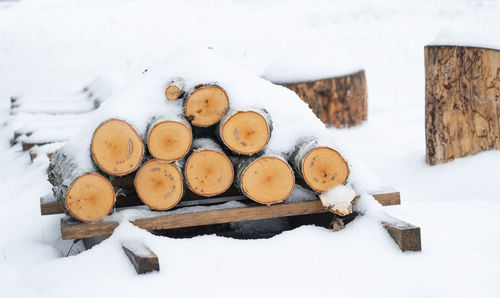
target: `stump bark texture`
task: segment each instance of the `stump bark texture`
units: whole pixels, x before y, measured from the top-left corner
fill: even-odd
[[[291,83],[286,83],[282,85],[296,92],[299,97],[304,101],[309,104],[309,106],[321,121],[326,124],[333,125],[338,128],[355,126],[367,119],[367,89],[364,69],[360,71],[343,76],[307,82]]]
[[[432,165],[447,162],[459,157],[477,153],[481,151],[500,148],[500,50],[472,47],[450,46],[426,46],[425,51],[426,95],[425,100],[426,142],[426,161]]]

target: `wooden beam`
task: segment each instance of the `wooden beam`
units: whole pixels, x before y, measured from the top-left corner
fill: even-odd
[[[159,271],[159,263],[157,255],[142,243],[132,243],[131,242],[122,244],[122,248],[125,253],[134,267],[138,274],[142,274],[150,272]]]
[[[178,208],[189,206],[201,205],[216,204],[226,202],[233,200],[247,200],[239,195],[234,195],[232,192],[231,195],[212,198],[191,198],[194,200],[185,200],[185,198],[175,207]],[[40,205],[41,215],[63,214],[64,210],[60,204],[54,199],[52,195],[47,195],[40,198]],[[396,191],[392,191],[387,193],[374,193],[373,197],[384,206],[393,205],[400,205],[400,193]],[[134,206],[143,205],[139,198],[135,194],[122,197],[118,197],[114,208],[118,208]]]
[[[268,206],[261,206],[263,205],[217,210],[213,210],[183,214],[170,214],[138,219],[131,222],[140,228],[148,230],[154,230],[178,228],[205,225],[244,221],[299,215],[322,213],[328,212],[322,205],[319,200],[294,203],[284,203]],[[111,234],[118,225],[118,222],[112,221],[104,221],[88,223],[84,223],[78,222],[69,218],[63,218],[61,221],[61,234],[63,239],[76,239],[108,235]]]
[[[387,220],[382,221],[382,224],[389,234],[394,241],[402,251],[421,251],[421,237],[420,228],[411,224],[390,216],[388,216]]]

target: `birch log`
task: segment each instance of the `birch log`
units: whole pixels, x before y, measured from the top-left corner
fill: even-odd
[[[170,117],[166,118],[162,117],[155,117],[149,122],[147,132],[147,137],[146,141],[149,153],[155,158],[159,160],[163,160],[168,162],[180,160],[188,153],[191,147],[193,136],[190,124],[182,117]]]
[[[186,183],[189,189],[193,192],[201,196],[210,197],[223,193],[230,187],[233,182],[234,174],[234,169],[230,159],[224,154],[222,150],[213,140],[207,139],[198,139],[193,142],[193,153],[187,159],[184,166],[184,171]]]
[[[334,149],[330,147],[321,145],[318,139],[315,138],[302,142],[297,145],[291,157],[291,162],[297,174],[316,192],[324,192],[338,185],[345,184],[349,175],[349,166],[342,156]]]
[[[245,111],[231,111],[224,115],[220,121],[217,131],[219,138],[224,145],[233,152],[242,155],[252,155],[262,151],[269,141],[272,131],[272,122],[269,114],[264,110],[249,110]]]
[[[229,100],[225,90],[220,86],[213,84],[209,84],[207,85],[202,85],[196,86],[194,90],[189,93],[184,103],[184,113],[186,118],[190,121],[193,126],[206,127],[214,125],[218,123],[222,116],[226,113],[229,108]]]
[[[116,176],[123,176],[133,172],[137,169],[143,160],[144,154],[144,145],[142,139],[133,127],[125,121],[117,119],[110,119],[100,124],[93,134],[90,148],[92,157],[97,166],[103,171],[108,174]]]
[[[267,205],[281,202],[288,198],[293,190],[295,184],[295,180],[293,170],[283,157],[276,155],[264,155],[259,157],[249,157],[241,159],[238,164],[235,179],[235,185],[244,195],[256,202]]]
[[[153,159],[144,163],[137,172],[134,179],[134,183],[137,194],[143,203],[155,210],[167,210],[173,208],[181,199],[184,194],[182,172],[177,164]]]
[[[184,83],[184,79],[180,78],[177,77],[170,80],[167,87],[165,89],[165,94],[166,98],[170,101],[175,100],[181,98],[184,92],[184,88],[185,84]]]
[[[48,170],[48,178],[53,187],[53,192],[54,196],[57,200],[68,213],[79,220],[86,222],[90,222],[100,220],[110,213],[115,201],[115,196],[113,188],[110,182],[98,173],[97,169],[82,169],[74,159],[64,154],[61,150],[57,150],[52,156]]]

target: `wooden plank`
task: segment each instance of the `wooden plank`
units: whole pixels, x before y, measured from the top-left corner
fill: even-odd
[[[192,200],[187,200],[183,199],[176,207],[177,208],[199,205],[217,204],[234,200],[246,200],[239,195],[234,195],[231,192],[231,195],[212,198],[203,198],[198,196],[197,200],[193,195]],[[40,198],[40,205],[41,215],[63,214],[64,210],[52,195],[48,195]],[[393,205],[400,205],[400,193],[396,191],[392,192],[384,193],[374,193],[373,197],[384,206]],[[143,205],[139,198],[135,195],[129,195],[125,197],[118,197],[115,208],[118,208],[134,206]]]
[[[399,205],[401,204],[400,196],[400,192],[396,191],[391,191],[393,192],[389,192],[371,193],[375,200],[377,200],[382,206]]]
[[[394,241],[402,251],[421,251],[421,235],[420,228],[416,226],[390,216],[388,216],[387,220],[382,221],[382,224],[389,234]]]
[[[323,213],[328,212],[321,204],[322,203],[318,200],[295,203],[285,203],[268,206],[253,206],[238,208],[205,211],[201,212],[182,214],[158,215],[160,216],[138,219],[131,222],[139,228],[149,230],[154,230],[178,228],[203,225],[224,223],[280,217],[309,214]],[[66,219],[61,219],[61,233],[63,239],[77,239],[107,235],[111,234],[118,225],[118,222],[110,221],[105,221],[89,223],[82,223],[73,221]]]
[[[122,244],[122,248],[125,253],[134,267],[138,274],[142,274],[150,272],[159,271],[159,263],[157,255],[142,243],[132,243],[131,242]]]

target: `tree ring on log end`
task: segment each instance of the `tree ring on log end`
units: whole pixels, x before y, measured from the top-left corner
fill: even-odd
[[[115,119],[110,119],[100,124],[93,134],[91,145],[91,152],[93,159],[100,169],[111,175],[122,176],[130,173],[136,170],[142,161],[144,153],[144,145],[141,138],[132,126],[123,120]]]
[[[150,131],[147,138],[147,145],[150,154],[157,159],[167,161],[176,161],[182,159],[188,152],[191,146],[192,140],[192,133],[190,128],[180,122],[174,121],[163,121],[155,124]]]
[[[65,201],[65,205],[68,212],[74,217],[83,222],[90,222],[100,220],[110,213],[115,201],[115,196],[113,187],[109,181],[101,175],[91,173],[89,174],[84,174],[73,181],[66,194]]]
[[[139,168],[134,179],[134,183],[137,194],[143,203],[155,210],[167,210],[172,208],[181,200],[183,193],[183,185],[182,174],[178,167],[174,164],[158,160],[149,160]]]
[[[316,147],[308,152],[304,158],[301,166],[304,179],[309,186],[314,190],[318,192],[324,192],[338,185],[345,184],[349,174],[349,168],[343,157],[334,149],[327,147]]]
[[[259,113],[252,111],[239,111],[227,119],[223,124],[221,130],[221,139],[226,146],[233,151],[240,154],[249,155],[257,153],[263,150],[263,149],[268,143],[270,136],[270,129],[267,120]]]
[[[208,86],[203,86],[193,91],[186,100],[184,108],[184,113],[187,119],[190,119],[192,125],[203,127],[207,127],[216,124],[227,111],[229,107],[229,102],[228,97],[224,89],[216,85],[206,85]]]
[[[210,150],[200,150],[191,154],[187,160],[184,167],[186,182],[190,190],[199,195],[208,197],[220,194],[226,191],[232,184],[234,177],[234,171],[233,166],[229,158],[221,152]]]
[[[241,188],[245,195],[251,199],[259,203],[268,205],[282,202],[289,197],[293,190],[295,183],[295,179],[293,171],[287,162],[279,158],[271,156],[266,156],[255,160],[244,170],[241,176]]]
[[[165,94],[166,98],[170,101],[178,99],[180,97],[181,93],[182,90],[178,87],[174,85],[169,85],[165,90]]]

